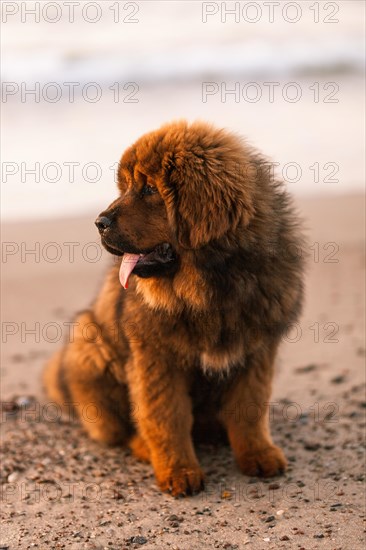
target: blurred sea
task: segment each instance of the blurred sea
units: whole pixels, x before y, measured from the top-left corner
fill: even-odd
[[[220,3],[211,2],[209,8],[220,12],[205,15],[202,2],[124,2],[117,18],[113,2],[99,2],[102,17],[93,24],[82,18],[83,1],[75,11],[73,23],[64,3],[60,2],[60,19],[53,23],[20,13],[10,16],[2,31],[2,84],[13,83],[17,91],[2,99],[2,213],[4,219],[32,218],[69,215],[100,210],[115,197],[114,167],[123,149],[142,133],[174,118],[203,118],[247,136],[248,140],[279,163],[278,171],[295,194],[356,193],[364,188],[364,67],[365,5],[362,1],[320,2],[296,2],[301,8],[301,19],[291,24],[287,19],[297,15],[293,11],[283,12],[284,2],[274,11],[274,21],[270,22],[269,12],[264,3],[256,1],[257,11],[246,11],[247,19],[259,18],[255,24],[245,20],[242,1],[239,21],[228,14],[224,23]],[[81,90],[91,82],[96,83],[100,92],[99,101],[87,101]],[[292,81],[301,92],[301,100],[294,102],[284,100],[284,90]],[[50,83],[56,83],[61,95],[57,101],[51,101],[41,95]],[[243,95],[249,83],[255,82],[261,94],[257,101]],[[202,88],[204,82],[210,82],[215,91],[203,101]],[[29,93],[22,102],[21,90],[40,89],[39,101]],[[70,103],[68,83],[75,83],[75,99]],[[223,97],[221,92],[239,87],[240,97],[233,94]],[[275,95],[270,102],[268,84],[273,82]],[[317,3],[319,22],[315,22],[315,7]],[[49,9],[48,20],[57,16]],[[116,102],[116,85],[120,93]],[[228,9],[236,3],[227,2]]]
[[[274,12],[271,24],[269,8],[257,1],[258,10],[242,11],[247,2],[242,2],[235,23],[235,15],[220,11],[210,15],[211,6],[204,9],[201,2],[171,2],[154,1],[130,2],[131,8],[120,11],[118,23],[114,23],[115,10],[111,10],[112,2],[99,3],[102,8],[100,20],[93,24],[83,20],[81,9],[74,11],[75,23],[70,23],[69,11],[63,6],[61,19],[53,24],[43,21],[34,24],[34,16],[24,13],[25,23],[20,22],[21,11],[17,18],[8,16],[8,23],[3,28],[3,62],[2,73],[4,81],[49,82],[77,81],[84,84],[96,78],[99,83],[107,85],[115,81],[137,81],[142,84],[198,79],[208,76],[212,78],[268,77],[339,72],[358,73],[364,69],[364,3],[360,0],[327,3],[329,7],[319,10],[319,23],[314,22],[316,14],[311,2],[300,2],[301,12],[287,9],[285,13],[280,5]],[[49,9],[46,13],[48,19],[55,18],[58,13]],[[227,10],[233,9],[235,2],[227,2]],[[301,14],[301,20],[291,23],[285,19],[296,19]],[[98,15],[88,11],[84,13],[92,18]],[[206,4],[215,4],[219,9],[220,3],[212,2]]]

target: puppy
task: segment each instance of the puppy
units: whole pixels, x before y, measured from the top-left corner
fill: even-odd
[[[196,493],[203,488],[203,475],[195,453],[193,441],[227,436],[240,471],[248,475],[273,476],[286,470],[286,460],[282,451],[272,443],[268,413],[275,356],[282,337],[289,325],[297,320],[300,313],[303,294],[304,247],[298,220],[286,190],[272,175],[266,160],[235,135],[201,122],[190,124],[180,120],[143,136],[123,154],[118,171],[119,197],[95,220],[103,245],[112,254],[120,258],[119,264],[111,267],[99,294],[92,307],[77,315],[75,337],[48,363],[44,378],[49,396],[60,403],[73,403],[86,430],[92,438],[106,444],[128,444],[138,458],[152,463],[159,488],[175,496]],[[99,413],[92,423],[84,413],[91,403]]]

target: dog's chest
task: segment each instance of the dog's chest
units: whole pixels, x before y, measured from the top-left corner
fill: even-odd
[[[204,371],[210,371],[227,370],[234,366],[244,362],[245,352],[246,347],[245,342],[245,330],[238,318],[231,315],[216,314],[218,315],[205,315],[191,324],[191,332],[193,327],[195,347],[199,362]]]

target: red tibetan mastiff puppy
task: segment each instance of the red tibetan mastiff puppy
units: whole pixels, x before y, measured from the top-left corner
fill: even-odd
[[[235,135],[201,122],[190,124],[183,121],[170,124],[143,136],[123,154],[118,171],[119,197],[97,217],[96,223],[104,247],[112,254],[120,257],[119,265],[113,265],[93,306],[77,315],[75,337],[50,362],[45,372],[45,384],[50,397],[60,403],[73,403],[87,432],[94,439],[107,444],[128,444],[137,458],[151,462],[159,487],[175,496],[195,493],[202,489],[204,476],[197,459],[193,442],[223,434],[228,439],[240,470],[247,475],[273,476],[287,469],[283,451],[273,444],[270,434],[268,408],[276,352],[284,332],[300,313],[303,291],[303,243],[297,218],[284,186],[274,178],[267,161]],[[90,422],[82,412],[91,402],[98,409],[97,421]]]

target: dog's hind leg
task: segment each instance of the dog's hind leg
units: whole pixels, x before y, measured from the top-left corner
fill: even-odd
[[[83,426],[91,438],[105,444],[115,444],[127,442],[131,429],[129,420],[130,406],[128,396],[127,386],[116,379],[112,372],[113,368],[113,363],[117,361],[99,331],[96,327],[89,312],[84,312],[77,319],[75,332],[72,340],[66,346],[63,351],[57,354],[50,362],[44,374],[44,381],[49,397],[66,407],[75,409]]]

